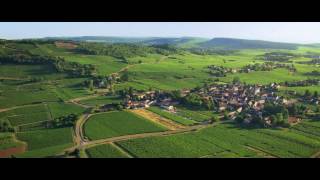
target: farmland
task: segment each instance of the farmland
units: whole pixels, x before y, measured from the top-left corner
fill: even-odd
[[[104,145],[97,146],[90,148],[86,149],[86,151],[89,157],[92,158],[127,158],[127,156],[120,151],[115,147],[113,145],[108,144]]]
[[[172,47],[151,46],[143,44],[107,44],[72,41],[65,42],[61,40],[47,41],[9,41],[0,46],[0,120],[5,126],[14,127],[5,129],[0,134],[0,153],[13,148],[21,148],[19,153],[11,155],[22,158],[35,157],[80,157],[77,150],[91,158],[126,158],[130,157],[147,158],[217,158],[221,157],[230,158],[255,158],[259,157],[286,158],[312,157],[320,151],[320,126],[317,97],[317,93],[320,92],[320,84],[311,84],[303,86],[288,86],[287,82],[299,82],[319,78],[319,65],[307,63],[314,59],[307,54],[320,52],[318,47],[300,45],[296,48],[273,49],[253,48],[221,51],[216,49],[207,49],[196,53],[197,48],[201,48],[201,43],[208,41],[204,39],[192,39],[183,43],[169,38],[162,41],[174,41],[176,46]],[[279,89],[264,94],[272,94],[272,98],[281,99],[289,91],[296,91],[296,95],[288,96],[298,101],[299,111],[292,113],[287,105],[289,115],[298,118],[299,122],[282,127],[274,125],[259,127],[245,126],[227,114],[233,111],[238,115],[237,108],[232,108],[225,111],[220,109],[224,104],[229,105],[231,100],[242,99],[234,90],[224,96],[228,84],[233,88],[243,87],[245,92],[257,87],[267,86],[271,84],[279,84]],[[266,70],[244,69],[248,65],[265,64],[267,60],[260,58],[269,53],[290,53],[293,57],[283,62],[272,62],[283,66]],[[222,96],[214,97],[212,87],[221,86]],[[212,73],[210,67],[218,67],[227,70],[219,75]],[[29,63],[20,57],[19,53],[26,57],[31,56]],[[169,128],[161,119],[167,121],[167,125],[176,125],[177,128]],[[203,105],[209,101],[213,102],[211,107]],[[255,94],[252,99],[256,100],[261,97]],[[294,72],[287,68],[288,66],[296,68]],[[197,102],[197,96],[206,100]],[[147,42],[157,44],[158,39]],[[12,57],[17,58],[12,62],[8,62]],[[41,62],[41,57],[49,62]],[[196,95],[187,100],[190,94]],[[235,105],[241,104],[245,107],[245,101]],[[156,121],[150,116],[157,116]],[[32,58],[40,60],[31,62]],[[236,98],[227,99],[230,95]],[[306,109],[301,108],[302,105],[306,105]],[[74,118],[70,121],[70,114]],[[177,90],[180,94],[175,96]]]
[[[73,143],[72,138],[72,129],[70,128],[61,128],[59,129],[52,129],[40,130],[17,133],[17,138],[27,143],[28,147],[27,146],[28,151],[25,155],[21,155],[22,157],[25,156],[31,156],[35,157],[40,156],[51,156],[55,155],[55,154],[63,151],[63,149],[69,146],[72,146]]]
[[[181,124],[186,125],[191,125],[196,123],[195,121],[189,120],[185,118],[172,114],[168,112],[166,112],[157,107],[152,107],[147,110],[150,110],[152,112],[153,112],[159,115],[164,117]]]
[[[205,129],[195,133],[168,136],[164,137],[156,137],[139,139],[120,142],[117,144],[137,157],[215,157],[225,153],[234,157],[257,157],[261,156],[256,152],[263,152],[271,157],[310,157],[319,150],[319,142],[318,140],[319,136],[313,137],[308,136],[307,134],[313,134],[315,130],[309,127],[303,131],[306,135],[303,135],[295,131],[298,128],[294,127],[287,130],[242,129],[232,124],[227,124]]]
[[[89,138],[93,140],[106,138],[118,136],[134,134],[152,132],[163,131],[167,129],[159,125],[155,124],[148,120],[138,116],[129,112],[123,112],[116,112],[104,113],[92,116],[85,125],[84,129],[85,135]]]

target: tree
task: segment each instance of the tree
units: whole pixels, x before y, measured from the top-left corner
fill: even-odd
[[[180,90],[175,90],[171,92],[171,95],[172,99],[180,101],[182,97],[181,92]]]
[[[298,109],[296,105],[297,104],[292,104],[294,105],[290,106],[288,110],[289,110],[289,114],[293,116],[296,116],[298,113]]]
[[[311,93],[308,88],[305,92],[304,96],[306,97],[310,97],[311,95]]]
[[[216,116],[212,116],[210,119],[212,123],[214,122],[218,122],[219,120],[220,119]]]
[[[129,74],[127,70],[125,71],[124,71],[123,75],[119,78],[123,81],[128,81],[129,79]]]
[[[6,119],[2,120],[0,120],[0,132],[14,132],[15,130],[11,125],[9,121]]]
[[[277,113],[276,115],[277,125],[279,125],[284,124],[284,120],[283,115],[282,113]]]
[[[285,108],[282,112],[284,121],[285,120],[288,120],[289,116],[289,111],[286,109]]]
[[[128,91],[128,95],[131,97],[133,97],[134,91],[132,87],[129,87]]]
[[[237,84],[241,82],[239,77],[237,76],[233,78],[233,84]]]
[[[315,97],[313,98],[318,98],[318,91],[315,91],[313,96]]]
[[[226,120],[229,120],[229,117],[227,112],[225,110],[224,114],[224,118],[222,119]]]

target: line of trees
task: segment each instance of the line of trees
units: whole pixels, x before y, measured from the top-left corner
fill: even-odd
[[[121,59],[125,62],[127,62],[128,63],[126,59],[127,58],[138,56],[145,56],[149,53],[156,53],[166,55],[181,53],[182,50],[179,49],[175,47],[168,45],[157,45],[149,46],[138,44],[114,43],[116,44],[93,43],[88,43],[82,42],[84,43],[80,43],[78,47],[73,50],[74,52],[83,54],[92,55],[106,55]]]
[[[62,116],[58,118],[54,119],[54,121],[52,123],[52,127],[55,128],[71,127],[74,126],[76,121],[79,117],[78,115],[74,114],[69,114],[71,115]]]
[[[82,77],[91,76],[95,74],[96,74],[96,67],[90,64],[86,65],[81,64],[74,62],[70,62],[61,57],[45,56],[37,55],[33,55],[29,53],[25,53],[21,54],[16,54],[0,55],[0,63],[5,64],[41,64],[49,65],[53,66],[57,71],[58,72],[64,72],[72,76],[77,77]]]

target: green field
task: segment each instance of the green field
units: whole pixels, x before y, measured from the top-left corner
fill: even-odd
[[[163,137],[155,137],[138,139],[119,142],[118,145],[137,157],[219,157],[219,154],[225,154],[232,155],[232,157],[260,157],[262,152],[265,156],[276,157],[309,157],[311,156],[320,150],[319,138],[320,134],[314,133],[320,130],[314,126],[319,126],[319,122],[313,122],[307,121],[307,124],[313,124],[307,126],[303,123],[288,130],[258,129],[246,129],[240,128],[232,124],[219,125],[216,127],[207,128],[198,132],[178,135],[174,135]]]
[[[76,105],[64,103],[49,103],[48,106],[50,110],[51,116],[52,114],[53,119],[58,118],[62,116],[68,115],[71,114],[80,114],[84,112],[84,108],[81,107]]]
[[[184,118],[180,116],[173,114],[169,112],[167,112],[162,109],[158,107],[155,106],[153,107],[148,108],[148,110],[159,115],[176,122],[181,124],[184,125],[192,125],[197,123],[197,122],[190,119]]]
[[[109,144],[104,144],[106,145],[101,145],[93,147],[86,149],[86,152],[90,158],[128,158],[127,156],[120,151],[115,147],[114,146]]]
[[[12,126],[19,126],[21,125],[34,123],[38,122],[51,120],[51,116],[49,112],[48,111],[47,105],[43,104],[38,104],[40,105],[29,106],[23,107],[0,113],[0,117],[5,118],[9,120]]]
[[[119,112],[111,112],[99,114],[92,116],[87,122],[84,127],[85,134],[89,139],[94,140],[113,137],[125,135],[144,133],[152,132],[165,131],[166,129],[148,120],[138,116],[132,113],[124,111]]]
[[[124,101],[118,96],[100,96],[98,97],[92,98],[85,100],[79,102],[86,105],[94,106],[97,105],[101,105],[114,103],[118,103]]]
[[[317,73],[309,74],[313,71],[319,71],[319,65],[305,63],[314,59],[306,55],[320,53],[320,46],[300,46],[296,49],[238,49],[234,51],[198,54],[187,48],[200,47],[198,43],[206,41],[200,38],[195,38],[191,40],[179,43],[174,51],[168,47],[151,51],[151,47],[126,45],[111,47],[111,49],[99,49],[105,45],[86,43],[97,49],[86,50],[57,47],[53,41],[42,41],[22,42],[14,40],[5,42],[0,40],[0,105],[0,109],[13,108],[0,113],[0,119],[8,120],[17,131],[13,133],[0,133],[0,150],[23,145],[20,141],[26,142],[27,151],[17,157],[50,157],[63,152],[67,148],[74,146],[71,127],[54,129],[50,128],[51,120],[71,114],[79,115],[90,112],[91,108],[86,109],[78,105],[70,103],[72,99],[83,97],[81,104],[93,107],[108,104],[125,102],[118,90],[131,88],[135,90],[160,90],[164,92],[173,90],[190,89],[212,83],[231,83],[235,77],[239,77],[241,82],[249,84],[267,84],[275,82],[279,83],[320,78]],[[203,158],[232,157],[283,157],[288,158],[295,157],[310,157],[320,151],[320,120],[303,120],[303,122],[288,128],[270,129],[257,129],[237,126],[236,124],[220,124],[214,127],[205,128],[198,131],[172,135],[136,139],[118,142],[114,144],[100,145],[85,149],[87,156],[95,158],[124,158],[128,156],[121,151],[121,149],[134,157],[149,157],[182,158],[198,157]],[[167,131],[163,126],[125,110],[94,114],[91,114],[83,129],[85,135],[90,141],[127,135]],[[257,57],[271,52],[293,53],[296,57],[281,63],[295,66],[297,72],[293,73],[284,68],[276,68],[269,71],[252,71],[248,73],[233,72],[227,71],[218,77],[211,72],[209,66],[214,65],[238,70],[249,64],[266,63]],[[155,106],[148,108],[148,110],[170,120],[183,125],[190,126],[200,124],[220,115],[212,111],[176,106],[176,113],[171,113]],[[98,79],[107,79],[114,87],[115,95],[100,95],[97,81],[91,89],[87,82]],[[316,91],[320,92],[320,85],[301,87],[281,87],[277,95],[282,96],[286,90],[293,90],[303,95],[307,89],[312,93]],[[49,56],[65,58],[64,61],[33,62],[34,58],[26,62],[20,59],[20,54],[24,57]],[[89,74],[84,73],[88,67],[83,65],[94,65],[94,72]],[[5,55],[13,56],[19,55],[16,60],[7,60]],[[84,98],[95,94],[98,96],[90,99]],[[78,46],[86,42],[73,42]],[[313,103],[306,106],[316,109]],[[122,78],[126,71],[129,78]],[[97,112],[97,109],[92,108],[92,112]]]
[[[38,157],[38,155],[45,156],[51,156],[56,154],[62,152],[64,148],[72,146],[73,142],[72,137],[72,128],[61,128],[57,129],[52,129],[40,130],[17,133],[17,137],[18,139],[27,143],[27,151],[28,149],[27,155],[30,154],[34,155],[34,157]]]

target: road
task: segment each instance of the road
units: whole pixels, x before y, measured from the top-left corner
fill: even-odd
[[[74,130],[75,128],[75,140],[76,146],[80,146],[86,143],[87,140],[84,137],[83,130],[83,126],[87,120],[88,120],[91,115],[87,113],[81,116],[80,117],[78,121],[77,121]]]
[[[198,130],[206,128],[215,126],[222,123],[227,123],[232,121],[233,120],[218,122],[211,124],[201,125],[189,126],[183,129],[171,130],[159,132],[148,133],[144,133],[127,135],[120,136],[108,138],[97,140],[87,141],[89,140],[84,139],[83,132],[83,125],[90,116],[89,113],[82,118],[80,118],[76,125],[76,133],[75,133],[77,137],[75,138],[77,141],[75,146],[66,150],[70,152],[76,149],[82,149],[91,147],[104,144],[114,143],[116,142],[128,140],[142,138],[160,136],[166,136],[170,135],[177,134],[192,132],[198,131]]]
[[[3,112],[12,110],[20,108],[27,107],[37,106],[43,103],[38,103],[36,104],[31,104],[16,106],[8,108],[0,109],[0,112]]]

